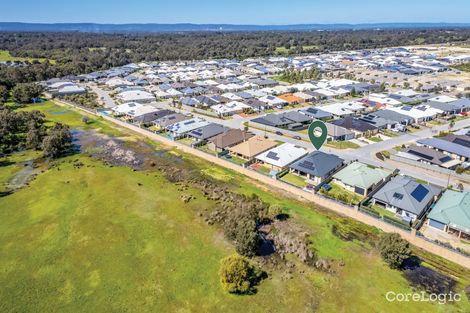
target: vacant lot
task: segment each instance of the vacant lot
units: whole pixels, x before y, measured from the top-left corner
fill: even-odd
[[[440,305],[428,303],[388,303],[385,298],[386,291],[411,292],[408,280],[398,271],[388,269],[369,241],[379,232],[360,223],[342,218],[305,203],[284,197],[281,191],[269,190],[236,173],[176,151],[167,151],[183,165],[200,169],[201,175],[210,176],[240,193],[257,195],[270,204],[278,204],[299,224],[307,229],[318,257],[331,259],[332,273],[323,272],[306,266],[289,256],[295,267],[288,276],[284,266],[267,267],[269,278],[261,283],[256,294],[248,296],[227,295],[220,287],[217,274],[220,259],[234,251],[217,226],[208,226],[198,213],[212,210],[218,203],[205,199],[199,190],[191,188],[183,191],[168,181],[159,170],[134,170],[121,166],[111,166],[85,154],[71,155],[53,164],[26,187],[0,200],[0,312],[302,312],[469,312],[470,306],[466,300],[456,305]],[[46,111],[50,120],[67,122],[75,127],[95,128],[112,134],[119,131],[98,120],[84,127],[78,113],[48,103],[33,107]],[[461,291],[470,281],[470,273],[435,256],[423,255],[426,264],[453,276],[458,282],[456,290]],[[5,174],[3,165],[14,167],[26,159],[37,158],[36,154],[11,155],[8,163],[0,164],[1,180],[6,182],[16,171],[10,170]],[[333,227],[353,236],[346,241],[333,233]],[[183,202],[181,197],[189,193],[196,197],[188,203]],[[120,134],[130,140],[129,147],[136,140],[135,136]],[[156,157],[156,165],[163,164],[164,158]],[[155,144],[157,152],[164,148]]]

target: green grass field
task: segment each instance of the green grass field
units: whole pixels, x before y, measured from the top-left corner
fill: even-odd
[[[217,273],[220,259],[234,252],[232,245],[226,241],[220,229],[206,224],[197,213],[215,207],[217,202],[205,200],[200,191],[193,189],[182,191],[168,181],[159,172],[135,171],[126,167],[108,166],[100,161],[84,155],[74,155],[61,159],[58,165],[45,171],[26,187],[0,200],[0,312],[273,312],[470,312],[470,304],[465,300],[455,305],[442,305],[414,302],[388,303],[385,298],[386,291],[413,292],[407,281],[399,271],[389,269],[372,246],[365,240],[343,241],[332,233],[332,226],[337,225],[355,232],[377,234],[377,230],[285,196],[282,191],[271,190],[237,173],[172,149],[172,154],[190,162],[203,173],[230,185],[234,191],[248,195],[255,194],[268,203],[282,206],[285,212],[308,230],[317,256],[333,260],[333,273],[320,272],[291,259],[296,265],[291,279],[283,279],[283,270],[269,269],[269,278],[261,283],[256,294],[248,296],[236,296],[225,293],[220,286]],[[453,274],[458,280],[457,292],[470,282],[470,272],[431,255],[420,252],[426,264]],[[84,127],[79,114],[68,110],[62,114],[51,114],[65,109],[48,103],[33,108],[44,110],[50,120],[64,122],[77,127]],[[39,157],[35,153],[21,153],[10,156],[8,166]],[[87,126],[109,133],[120,131],[98,120]],[[16,170],[4,171],[5,167],[0,167],[0,180],[7,182]],[[187,203],[182,202],[181,195],[191,193],[197,198]],[[119,133],[121,138],[136,139],[135,135]],[[73,166],[76,159],[85,165],[79,167]],[[152,144],[157,149],[163,148],[157,144]]]
[[[27,61],[31,62],[35,60],[40,61],[38,62],[43,62],[47,59],[43,58],[37,58],[21,57],[17,57],[11,56],[10,52],[5,50],[0,50],[0,62],[7,61],[12,61],[10,62],[19,61],[23,62]],[[49,60],[52,64],[55,63],[55,60]]]
[[[285,55],[289,54],[290,50],[283,46],[278,46],[280,47],[276,47],[275,52],[277,54]],[[318,49],[318,46],[314,45],[306,45],[302,46],[303,50],[307,53],[316,49]],[[293,48],[295,48],[294,46]]]
[[[81,120],[82,115],[71,109],[66,107],[60,106],[50,101],[45,102],[27,106],[18,110],[29,111],[38,110],[45,114],[46,120],[50,122],[60,122],[68,125],[72,128],[80,128],[86,130],[95,129],[108,135],[118,136],[123,133],[114,127],[109,126],[103,119],[96,117],[89,117],[88,125]]]

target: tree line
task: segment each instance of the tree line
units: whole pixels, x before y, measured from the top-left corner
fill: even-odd
[[[322,52],[355,49],[361,49],[405,45],[470,41],[470,29],[462,28],[446,29],[409,29],[367,30],[309,31],[231,32],[152,33],[125,34],[62,32],[24,32],[20,33],[0,32],[0,50],[8,50],[13,57],[44,58],[44,62],[33,60],[22,66],[0,65],[0,84],[11,88],[16,84],[43,80],[55,77],[81,74],[123,65],[131,62],[223,58],[235,58],[239,59],[275,55],[278,48],[285,48],[290,53],[297,54],[304,53],[304,47],[308,47],[308,52]]]
[[[13,110],[9,107],[4,106],[0,106],[0,155],[2,155],[25,149],[41,150],[46,157],[57,158],[67,153],[72,148],[72,138],[68,126],[60,123],[56,123],[52,126],[46,126],[45,115],[39,111],[17,111]]]

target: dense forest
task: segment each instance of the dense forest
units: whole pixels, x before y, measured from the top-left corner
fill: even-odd
[[[75,75],[122,65],[132,62],[171,60],[185,60],[215,58],[242,58],[280,54],[297,54],[341,50],[372,48],[403,45],[454,42],[468,42],[470,38],[470,29],[464,28],[446,29],[404,29],[372,30],[313,31],[297,32],[282,31],[274,32],[209,32],[187,33],[143,33],[129,34],[44,32],[24,33],[0,32],[0,50],[8,50],[14,57],[43,58],[51,61],[33,61],[27,66],[16,67],[0,65],[0,85],[5,85],[10,88],[19,83],[29,82],[68,75]]]

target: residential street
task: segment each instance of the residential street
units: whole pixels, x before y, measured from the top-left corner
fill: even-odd
[[[116,104],[114,100],[110,97],[108,92],[98,87],[97,86],[97,85],[93,83],[90,83],[86,85],[91,88],[93,92],[95,92],[102,101],[105,108],[112,108],[116,106]]]
[[[377,166],[392,170],[400,168],[401,173],[412,176],[421,177],[430,183],[445,187],[449,183],[453,185],[463,183],[465,189],[470,191],[470,182],[462,182],[454,177],[432,171],[388,160],[382,161],[376,158],[376,153],[384,150],[388,150],[400,145],[412,143],[424,138],[431,137],[439,132],[448,130],[448,125],[444,124],[412,133],[408,133],[379,142],[362,146],[356,149],[337,149],[325,146],[319,150],[324,152],[333,153],[348,161],[355,160],[375,166]],[[210,122],[221,124],[228,127],[233,128],[243,129],[245,123],[259,116],[245,117],[241,117],[237,115],[227,119],[221,119],[178,108],[171,106],[171,101],[166,102],[150,103],[155,107],[163,109],[170,109],[175,111],[200,117]],[[249,131],[257,135],[266,136],[273,140],[281,141],[291,143],[305,148],[309,151],[313,151],[314,149],[310,142],[295,139],[291,137],[280,135],[250,127]],[[108,92],[96,86],[96,84],[87,84],[90,88],[103,98],[106,108],[111,108],[117,105],[109,95]],[[470,127],[470,119],[464,119],[455,123],[454,129]],[[286,110],[283,112],[299,110],[298,108]]]

